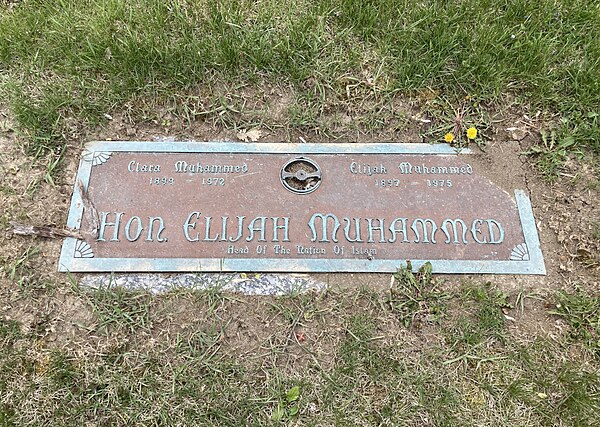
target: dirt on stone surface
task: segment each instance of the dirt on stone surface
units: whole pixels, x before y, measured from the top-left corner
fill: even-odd
[[[98,334],[98,310],[77,287],[78,274],[57,273],[57,264],[62,241],[13,235],[9,220],[34,225],[64,226],[82,147],[88,140],[168,140],[236,141],[240,131],[249,129],[253,122],[240,117],[243,128],[234,123],[223,123],[218,117],[186,119],[166,109],[150,120],[135,119],[129,110],[113,113],[106,126],[69,141],[58,174],[51,180],[46,177],[47,165],[25,155],[24,144],[6,110],[0,109],[0,266],[0,318],[21,322],[25,331],[37,330],[47,345],[59,348],[85,349],[100,353],[107,347],[118,345],[119,337]],[[539,136],[532,125],[522,132],[507,131],[511,123],[519,123],[519,116],[503,118],[501,125],[488,131],[488,139],[483,147],[472,146],[474,161],[485,166],[487,176],[506,190],[525,189],[531,198],[547,270],[547,276],[442,275],[444,289],[451,290],[466,282],[488,282],[510,294],[530,295],[526,310],[511,309],[506,314],[513,319],[508,326],[524,340],[539,334],[560,333],[561,325],[548,316],[543,296],[557,289],[571,289],[576,285],[596,292],[600,282],[600,184],[594,159],[569,158],[558,182],[548,183],[534,166],[534,159],[524,154],[531,146],[539,143]],[[190,294],[158,297],[149,304],[160,320],[160,327],[141,333],[136,339],[145,340],[144,345],[158,345],[165,336],[186,328],[199,328],[205,316],[220,316],[227,319],[227,329],[223,336],[225,352],[254,359],[257,364],[306,363],[316,356],[323,367],[332,362],[333,350],[343,335],[344,316],[365,310],[378,315],[377,305],[364,307],[353,305],[361,289],[385,294],[390,286],[391,274],[330,273],[313,275],[317,280],[327,283],[334,294],[306,295],[303,305],[291,300],[283,303],[264,297],[233,296],[212,306],[205,298],[200,301]],[[251,117],[264,117],[265,121],[256,123],[262,130],[259,142],[422,142],[421,131],[425,127],[413,105],[402,104],[387,106],[389,125],[376,132],[364,131],[355,125],[351,110],[324,112],[318,128],[306,129],[278,124],[287,113],[295,93],[262,88],[242,97],[253,100]],[[407,351],[440,338],[428,335],[426,328],[416,335],[401,327],[397,320],[386,318],[378,330],[383,340],[402,340],[407,343]],[[290,349],[285,359],[272,360],[262,357],[268,344]],[[294,346],[299,340],[312,342],[315,353],[307,353]],[[405,124],[399,128],[392,122],[394,117],[403,119]],[[277,314],[288,313],[287,323]],[[299,322],[298,317],[316,320]]]

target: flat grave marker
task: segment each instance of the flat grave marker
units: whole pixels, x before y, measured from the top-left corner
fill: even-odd
[[[546,274],[531,205],[526,192],[517,189],[511,195],[483,176],[469,154],[459,153],[446,144],[303,144],[103,141],[88,144],[80,162],[67,226],[80,232],[83,239],[65,238],[58,270],[75,272],[112,271],[162,272],[199,271],[394,272],[409,259],[415,268],[430,260],[436,273]]]

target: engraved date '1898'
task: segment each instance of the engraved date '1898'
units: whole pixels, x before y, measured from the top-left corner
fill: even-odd
[[[174,181],[175,182],[173,177],[153,177],[155,178],[150,178],[150,186],[167,185],[174,185]]]

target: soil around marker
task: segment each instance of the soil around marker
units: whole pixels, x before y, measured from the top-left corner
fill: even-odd
[[[576,171],[586,171],[577,180],[566,178],[550,185],[539,175],[530,159],[522,155],[528,145],[538,143],[533,133],[519,143],[511,141],[501,130],[496,130],[483,151],[473,155],[485,168],[486,174],[505,189],[524,188],[531,196],[548,273],[545,277],[486,276],[476,275],[460,276],[443,276],[445,289],[455,289],[466,281],[489,281],[509,293],[549,294],[557,289],[572,289],[575,284],[592,291],[596,290],[600,282],[598,267],[586,264],[576,249],[584,244],[593,254],[598,244],[594,229],[600,216],[599,206],[591,201],[598,199],[597,177],[585,163],[575,159],[567,165],[569,174],[576,176]],[[182,141],[191,139],[211,141],[235,140],[235,132],[203,121],[192,122],[190,126],[175,121],[168,130],[154,124],[136,123],[133,127],[125,115],[115,114],[107,126],[68,144],[64,160],[54,186],[44,181],[45,164],[32,162],[20,149],[22,142],[14,132],[4,132],[0,137],[0,173],[3,189],[0,193],[0,211],[5,225],[11,220],[32,224],[51,224],[60,228],[65,224],[80,154],[84,143],[93,140],[144,140],[163,139],[167,136]],[[3,269],[0,280],[0,317],[21,322],[26,330],[34,329],[41,316],[47,318],[53,326],[46,334],[46,340],[62,347],[72,335],[85,342],[87,338],[80,336],[80,330],[67,324],[63,319],[72,318],[73,322],[90,323],[93,315],[89,307],[71,292],[71,281],[77,281],[80,275],[72,274],[67,277],[56,271],[61,242],[14,235],[9,227],[3,227],[0,237],[0,259]],[[384,292],[390,287],[390,274],[353,273],[335,274],[311,274],[318,281],[344,293],[366,288]],[[515,327],[524,338],[554,331],[543,302],[530,301],[536,308],[521,314]],[[260,140],[266,142],[299,141],[299,136],[310,142],[333,142],[319,134],[294,130],[270,130]],[[361,134],[350,141],[418,141],[418,133],[384,133],[380,134]],[[246,315],[247,307],[242,307],[238,315],[244,332],[250,324],[260,338],[268,336],[274,326],[256,324],[259,315]],[[241,335],[230,349],[233,354],[244,354],[252,349]],[[191,322],[196,312],[191,310],[176,315],[177,321],[183,324]],[[26,287],[38,295],[30,302],[22,298],[20,289]],[[44,290],[52,285],[52,293]],[[425,345],[415,341],[414,346]]]
[[[475,155],[485,167],[486,174],[508,191],[520,187],[525,189],[531,197],[548,269],[547,279],[531,281],[531,286],[552,288],[579,281],[586,283],[599,277],[595,262],[585,263],[589,251],[593,255],[598,244],[597,232],[598,204],[589,203],[598,196],[597,176],[592,172],[597,160],[581,161],[573,158],[566,166],[573,170],[572,177],[579,170],[588,171],[576,180],[565,178],[554,184],[548,184],[536,170],[531,159],[523,155],[529,146],[539,144],[539,136],[532,131],[520,142],[511,141],[510,136],[502,128],[488,130],[491,139],[486,143],[485,151]],[[208,121],[197,120],[186,124],[172,116],[169,128],[146,122],[131,123],[132,115],[115,112],[106,126],[68,144],[65,159],[54,187],[43,180],[44,165],[32,163],[19,148],[22,142],[13,131],[4,132],[0,137],[3,187],[10,190],[0,194],[6,220],[26,219],[30,224],[51,224],[62,227],[66,222],[66,215],[82,145],[87,141],[108,139],[117,140],[129,139],[136,140],[169,139],[218,141],[235,140],[235,131],[218,126]],[[29,263],[46,277],[60,281],[59,274],[55,273],[59,242],[46,242],[36,241],[34,246],[40,246],[40,252],[45,256],[33,256]],[[346,135],[350,142],[381,141],[419,141],[420,137],[414,131],[424,124],[416,124],[407,131],[398,130]],[[331,140],[313,132],[287,129],[275,130],[264,133],[261,142],[301,141],[322,142],[339,141],[339,136]],[[21,238],[5,231],[2,237],[3,259],[14,261],[32,245],[31,239]],[[414,104],[406,103],[397,107],[407,109],[407,114],[416,115]],[[519,117],[507,115],[499,123],[518,122]],[[258,110],[268,113],[270,102],[264,105],[256,99]],[[347,275],[343,275],[340,285],[354,283]],[[527,279],[521,277],[517,283],[529,283]],[[33,192],[33,198],[26,197],[28,190]],[[504,282],[503,278],[495,277],[494,282]],[[562,195],[573,201],[566,204]],[[384,287],[387,280],[382,277],[381,282]],[[13,124],[4,128],[14,129]],[[577,254],[580,247],[585,249]]]

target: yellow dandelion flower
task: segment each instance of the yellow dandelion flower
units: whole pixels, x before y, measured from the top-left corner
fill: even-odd
[[[467,130],[467,137],[470,139],[475,139],[477,135],[477,129],[474,127],[472,127]]]
[[[454,136],[453,134],[449,132],[450,133],[445,134],[444,139],[447,143],[450,143],[454,141]]]

